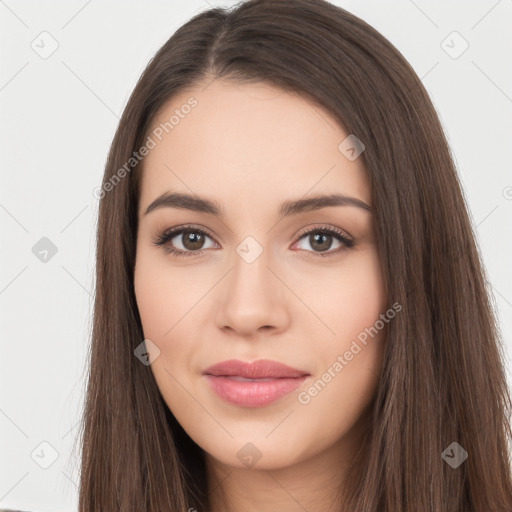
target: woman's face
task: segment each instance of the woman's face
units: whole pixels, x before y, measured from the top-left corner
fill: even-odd
[[[390,317],[386,312],[386,296],[376,244],[372,213],[360,205],[370,205],[370,185],[358,150],[348,135],[327,111],[293,94],[262,84],[233,85],[219,79],[206,87],[192,88],[172,98],[152,122],[141,183],[135,279],[135,292],[147,345],[154,359],[150,366],[165,402],[190,437],[216,461],[230,466],[269,469],[289,466],[324,453],[342,458],[357,437],[366,409],[376,390],[381,367],[386,327]],[[230,359],[248,363],[260,360],[275,361],[297,370],[293,373],[263,365],[243,372],[243,366],[225,365],[216,372],[207,368]],[[302,201],[335,194],[355,199],[342,204]],[[184,194],[187,198],[153,202],[165,194]],[[164,237],[171,228],[177,231]]]

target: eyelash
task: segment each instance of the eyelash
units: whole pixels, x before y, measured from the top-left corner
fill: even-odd
[[[187,231],[191,231],[194,233],[204,235],[214,239],[210,233],[193,225],[186,225],[175,228],[171,228],[164,231],[152,242],[157,246],[162,246],[165,252],[174,256],[178,257],[199,256],[203,254],[204,250],[190,251],[183,251],[172,247],[166,244],[174,237]],[[338,239],[344,247],[334,251],[325,252],[305,251],[320,257],[329,257],[351,248],[355,245],[354,241],[346,235],[343,231],[338,228],[318,226],[303,232],[298,235],[297,242],[306,236],[314,233],[318,233],[327,235],[331,235]]]

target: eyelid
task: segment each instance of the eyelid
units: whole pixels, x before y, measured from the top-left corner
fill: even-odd
[[[172,234],[174,235],[178,234],[183,231],[190,230],[197,230],[198,232],[202,232],[207,235],[211,238],[216,241],[216,238],[209,229],[199,225],[193,224],[183,224],[185,225],[180,225],[172,227],[173,228],[168,228],[161,232],[160,235],[157,235],[157,238],[163,238],[168,236]]]
[[[312,231],[322,231],[333,232],[342,237],[353,242],[354,240],[352,236],[346,231],[338,227],[325,224],[311,224],[302,229],[296,236],[298,240],[299,239]]]

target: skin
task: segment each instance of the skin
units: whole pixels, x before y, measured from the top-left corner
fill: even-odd
[[[165,402],[188,434],[205,451],[213,512],[225,510],[222,500],[228,499],[236,511],[329,511],[360,441],[382,366],[386,328],[380,330],[326,386],[305,405],[297,398],[327,371],[365,328],[370,328],[387,308],[385,286],[377,250],[372,213],[353,206],[333,206],[280,219],[278,211],[282,201],[336,192],[357,198],[371,205],[371,190],[361,157],[350,162],[337,148],[348,134],[327,111],[298,95],[259,83],[239,85],[219,80],[191,88],[170,99],[153,120],[152,128],[164,122],[192,96],[199,102],[144,158],[139,205],[139,221],[135,275],[135,292],[145,334],[161,351],[150,366]],[[246,408],[227,403],[211,390],[201,372],[213,364],[229,359],[253,360],[272,359],[312,374],[299,389],[262,408]],[[176,257],[153,243],[164,230],[190,223],[213,234],[204,239],[202,256]],[[144,213],[155,198],[168,191],[193,194],[217,201],[224,211],[222,220],[208,213],[165,207]],[[298,238],[299,231],[308,228],[341,228],[353,238],[355,246],[347,249],[334,237],[326,258],[308,235]],[[235,249],[249,235],[264,249],[256,260],[248,264]],[[251,468],[236,453],[250,441],[262,456]],[[182,250],[191,250],[180,233],[166,244]]]

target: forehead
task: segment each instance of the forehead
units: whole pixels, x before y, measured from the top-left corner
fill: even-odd
[[[143,159],[140,207],[141,213],[154,198],[168,191],[174,191],[210,197],[222,204],[232,202],[254,206],[251,201],[258,197],[258,205],[281,203],[284,198],[337,192],[356,197],[367,203],[371,203],[368,179],[361,158],[351,161],[340,151],[339,145],[349,135],[327,110],[299,95],[265,84],[236,84],[216,79],[208,85],[189,88],[172,97],[160,110],[153,120],[148,134],[154,146]]]

